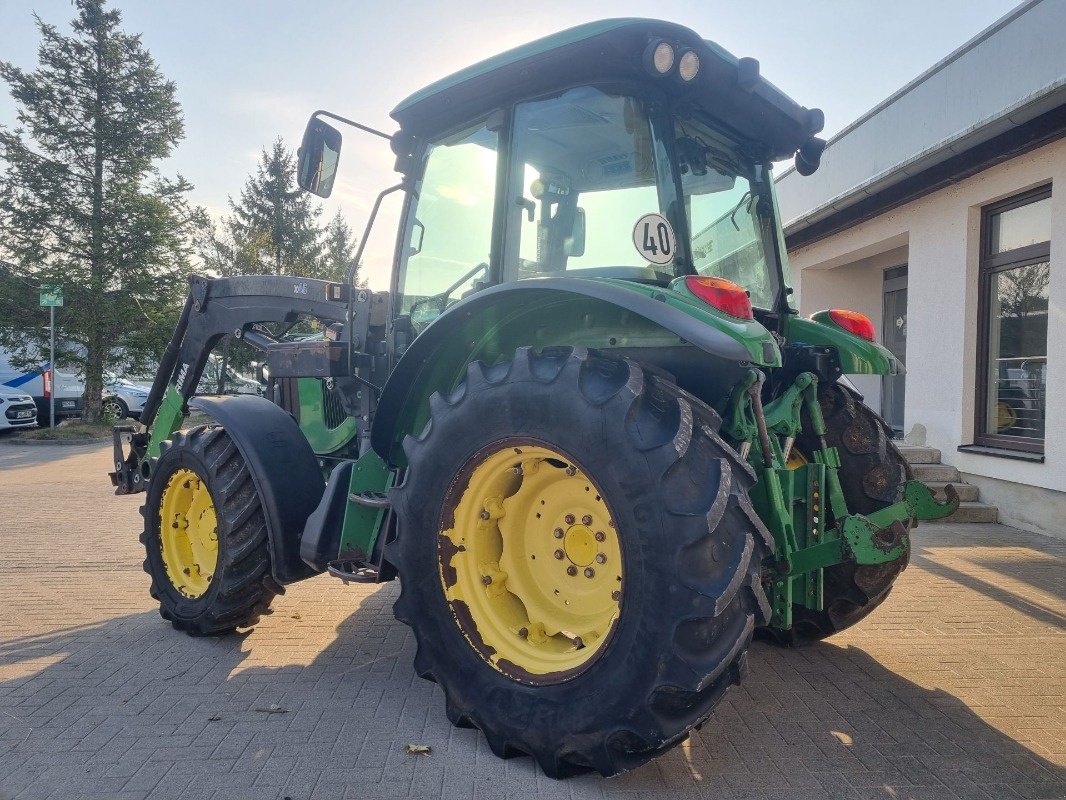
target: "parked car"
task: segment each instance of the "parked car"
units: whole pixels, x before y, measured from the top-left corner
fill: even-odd
[[[37,409],[37,421],[43,425],[48,424],[51,394],[55,394],[55,414],[57,423],[67,418],[79,417],[83,409],[84,385],[76,374],[56,369],[53,377],[50,373],[48,361],[28,369],[16,368],[11,361],[9,352],[0,347],[0,385],[15,389],[32,397]]]
[[[103,409],[105,414],[116,420],[139,417],[149,393],[149,388],[143,385],[110,373],[105,373],[104,381]]]
[[[257,380],[238,374],[230,364],[225,369],[225,379],[223,385],[223,394],[262,394],[263,387]],[[217,394],[222,361],[217,355],[212,353],[209,356],[197,388],[196,394]]]
[[[37,409],[32,397],[22,390],[0,385],[0,431],[37,427]]]

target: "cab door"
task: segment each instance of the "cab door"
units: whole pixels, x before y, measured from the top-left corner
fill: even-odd
[[[491,283],[499,160],[499,134],[486,121],[431,143],[425,153],[421,178],[407,205],[395,287],[394,316],[401,340],[404,326],[408,328],[409,338],[416,336],[453,304]],[[402,352],[403,342],[398,340],[396,348]]]

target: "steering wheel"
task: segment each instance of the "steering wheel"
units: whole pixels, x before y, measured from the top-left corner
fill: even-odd
[[[410,309],[410,314],[413,320],[415,310],[421,306],[433,303],[439,305],[441,313],[444,311],[451,294],[453,292],[480,272],[488,272],[490,266],[486,263],[482,262],[466,273],[444,290],[438,293],[414,302]]]

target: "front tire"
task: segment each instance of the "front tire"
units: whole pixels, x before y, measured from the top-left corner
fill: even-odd
[[[284,591],[271,575],[266,525],[262,504],[243,456],[225,430],[218,426],[201,426],[175,433],[173,438],[163,443],[140,511],[146,523],[140,539],[147,551],[143,567],[152,578],[150,593],[159,603],[161,616],[178,629],[195,636],[222,634],[256,623],[275,595]]]
[[[719,419],[712,409],[632,362],[614,361],[574,348],[554,348],[538,353],[522,347],[509,364],[471,364],[465,381],[450,397],[432,396],[430,420],[420,436],[403,442],[409,465],[405,482],[391,494],[399,520],[398,537],[387,546],[386,558],[397,567],[403,587],[394,612],[416,634],[416,673],[441,684],[452,723],[478,727],[498,756],[532,755],[549,776],[560,777],[592,768],[607,776],[638,766],[680,741],[709,715],[726,690],[741,679],[752,632],[770,616],[759,569],[773,542],[748,501],[752,470],[718,437]],[[587,574],[586,560],[617,587],[610,595],[596,588],[602,574]],[[564,605],[571,593],[578,598],[587,589],[585,604]]]

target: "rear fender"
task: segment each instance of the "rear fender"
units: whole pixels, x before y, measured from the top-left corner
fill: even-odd
[[[292,416],[265,398],[247,395],[198,397],[196,404],[224,427],[248,465],[265,513],[273,577],[284,585],[318,574],[300,558],[300,539],[307,519],[318,505],[324,491],[322,471],[315,454]]]
[[[843,374],[867,374],[886,375],[903,374],[905,370],[903,363],[886,348],[875,342],[869,341],[833,325],[816,320],[790,316],[786,323],[786,337],[789,345],[809,345],[833,348],[835,352],[840,370]]]
[[[781,353],[770,332],[757,322],[729,317],[690,296],[662,287],[609,279],[543,278],[518,281],[491,287],[455,304],[418,335],[397,363],[382,391],[372,431],[372,446],[387,462],[402,466],[406,462],[400,445],[405,435],[419,432],[428,420],[429,398],[436,391],[447,393],[463,380],[469,363],[479,360],[490,364],[510,357],[518,347],[580,346],[637,359],[642,352],[695,349],[710,372],[718,372],[731,387],[731,373],[752,367],[772,367],[781,365]]]

